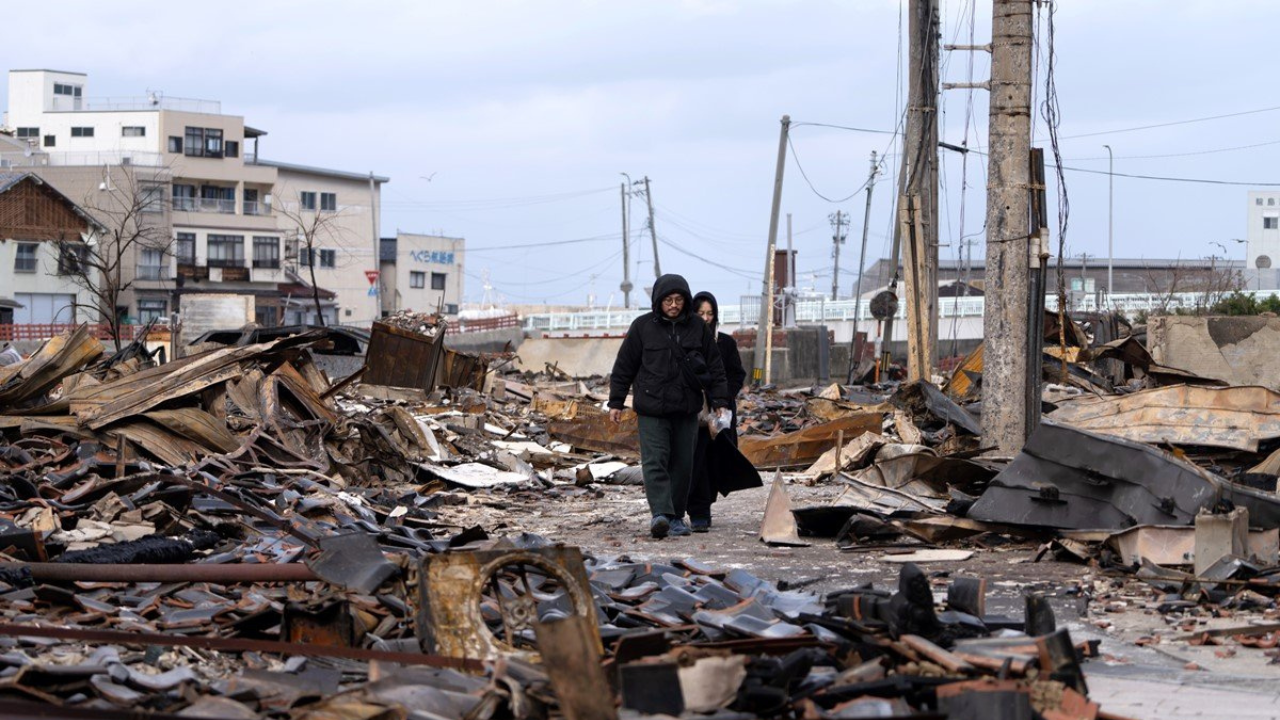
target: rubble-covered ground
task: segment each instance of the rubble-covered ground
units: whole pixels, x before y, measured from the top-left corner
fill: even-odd
[[[156,366],[138,342],[112,354],[81,330],[50,341],[31,357],[0,370],[0,711],[10,715],[349,718],[573,718],[654,715],[721,718],[796,717],[1104,718],[1211,716],[1228,701],[1237,717],[1269,717],[1280,638],[1280,499],[1280,395],[1262,388],[1235,387],[1155,364],[1130,334],[1105,343],[1073,322],[1071,347],[1046,347],[1068,361],[1046,368],[1046,421],[1015,458],[991,457],[981,440],[981,353],[969,358],[947,382],[752,390],[739,397],[739,445],[713,441],[710,467],[729,494],[718,501],[711,533],[654,541],[639,480],[634,416],[614,425],[603,415],[603,379],[512,373],[506,355],[471,356],[444,349],[445,327],[432,316],[404,316],[371,333],[366,370],[346,378],[326,376],[315,359],[339,344],[324,330],[223,347]]]

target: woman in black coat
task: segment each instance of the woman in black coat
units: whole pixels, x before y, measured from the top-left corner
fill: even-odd
[[[712,293],[700,292],[693,299],[693,309],[711,329],[716,338],[716,344],[720,354],[727,383],[731,420],[729,429],[721,431],[736,447],[737,441],[737,429],[736,398],[745,383],[746,375],[735,339],[727,334],[717,332],[719,316],[718,304]],[[708,532],[711,524],[711,506],[715,501],[718,485],[709,450],[713,442],[707,425],[700,425],[695,453],[693,478],[687,507],[693,532]]]

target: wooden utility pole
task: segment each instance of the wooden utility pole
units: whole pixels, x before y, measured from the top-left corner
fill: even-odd
[[[1020,451],[1025,442],[1027,430],[1026,404],[1029,280],[1032,229],[1030,148],[1032,55],[1032,0],[994,0],[993,13],[987,216],[987,231],[984,330],[983,415],[984,445],[997,448],[1001,454],[1011,455]]]
[[[772,342],[773,277],[774,259],[780,214],[781,195],[783,184],[790,119],[789,115],[784,115],[781,119],[781,127],[771,211],[766,258],[764,271],[760,315],[753,359],[753,380],[757,384],[770,382],[769,374],[766,370],[769,363],[769,352]]]
[[[643,180],[645,189],[645,194],[648,207],[648,222],[653,246],[655,278],[661,276],[659,260],[658,242],[656,236],[656,229],[654,223],[654,212],[650,189],[650,180],[646,175]]]
[[[911,0],[909,14],[909,81],[907,113],[894,240],[895,250],[893,260],[896,268],[899,248],[903,248],[903,269],[906,281],[908,360],[908,375],[911,380],[928,380],[937,361],[937,310],[938,235],[937,160],[938,136],[937,124],[939,15],[936,0]],[[892,338],[892,323],[887,323],[885,339],[886,350]]]
[[[870,172],[867,184],[867,193],[857,279],[855,285],[854,297],[855,301],[853,316],[854,320],[853,335],[850,342],[850,361],[846,384],[853,384],[855,371],[862,354],[862,347],[859,332],[859,321],[860,315],[863,275],[865,271],[865,260],[873,192],[876,178],[879,172],[877,160],[877,154],[875,150],[871,151]]]
[[[634,288],[629,276],[629,234],[627,210],[627,195],[628,189],[625,181],[621,186],[621,196],[622,238],[623,248],[622,252],[623,266],[623,281],[619,287],[624,294],[624,307],[630,310],[630,292]]]

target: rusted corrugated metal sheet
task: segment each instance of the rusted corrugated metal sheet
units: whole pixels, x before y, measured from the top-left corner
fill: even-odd
[[[1051,415],[1054,422],[1145,443],[1208,446],[1258,452],[1259,442],[1280,437],[1280,394],[1262,387],[1213,388],[1180,385],[1146,390],[1128,395],[1111,397],[1085,397],[1065,403]]]

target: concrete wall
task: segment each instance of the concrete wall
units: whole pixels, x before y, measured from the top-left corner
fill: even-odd
[[[619,348],[622,342],[622,338],[528,338],[519,346],[516,367],[521,370],[542,371],[547,363],[558,363],[558,368],[573,376],[583,377],[610,373]]]
[[[445,345],[454,350],[464,352],[502,352],[509,344],[512,349],[518,350],[525,341],[522,328],[507,328],[496,330],[479,332],[459,333],[450,332],[445,335]]]
[[[1148,324],[1147,344],[1156,362],[1208,377],[1220,379],[1235,385],[1260,385],[1280,391],[1280,364],[1275,361],[1280,352],[1280,317],[1210,317],[1162,316],[1151,318]]]
[[[208,294],[183,296],[182,302],[180,346],[184,346],[193,339],[210,330],[236,329],[254,321],[256,305],[254,297],[250,295]]]

